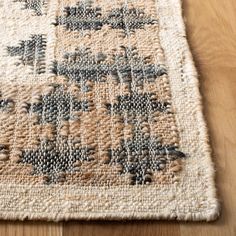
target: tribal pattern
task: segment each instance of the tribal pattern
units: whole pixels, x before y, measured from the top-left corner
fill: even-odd
[[[115,5],[106,9],[89,1],[85,2],[80,1],[74,6],[64,6],[64,15],[56,16],[56,23],[51,25],[55,30],[57,41],[53,48],[49,45],[52,40],[47,34],[33,34],[26,40],[21,40],[17,46],[7,46],[8,57],[17,57],[22,66],[29,66],[33,73],[24,76],[35,83],[31,86],[25,84],[10,91],[5,90],[1,91],[0,104],[0,117],[6,124],[7,136],[0,133],[0,158],[7,162],[12,161],[22,168],[30,168],[26,177],[33,176],[45,184],[52,184],[104,185],[139,185],[163,183],[155,176],[166,176],[169,182],[173,174],[170,170],[171,164],[184,159],[187,155],[180,150],[178,132],[175,122],[175,115],[172,106],[168,73],[161,47],[156,40],[156,35],[151,38],[146,39],[142,31],[154,34],[158,31],[158,20],[142,6],[124,5]],[[109,32],[117,35],[118,41],[117,45],[102,46],[97,48],[96,37],[102,37],[105,41]],[[47,1],[25,1],[25,8],[34,10],[37,16],[43,14],[42,8]],[[141,33],[140,40],[144,37],[144,43],[140,46],[134,39]],[[55,51],[53,57],[48,57],[48,50]],[[10,126],[16,122],[19,124],[14,129]],[[85,30],[90,34],[80,34]],[[12,142],[12,135],[16,141]],[[123,32],[122,38],[119,31]],[[6,118],[7,113],[11,118]]]
[[[123,114],[128,114],[129,116],[136,115],[134,116],[141,115],[145,117],[156,111],[164,112],[168,112],[169,106],[169,104],[165,102],[162,103],[155,98],[155,94],[139,94],[135,92],[130,95],[124,95],[117,97],[118,103],[112,104],[107,104],[107,108],[113,113],[120,114],[125,115]]]
[[[214,170],[211,166],[208,142],[198,90],[198,81],[186,40],[182,18],[180,0],[0,0],[0,184],[0,219],[19,220],[29,219],[38,220],[60,220],[135,219],[214,220],[218,210],[213,183],[213,174]]]
[[[24,8],[27,9],[33,10],[37,16],[43,15],[43,8],[46,4],[46,1],[48,0],[14,0],[18,2],[23,2],[24,4]]]
[[[97,55],[93,55],[89,48],[78,50],[73,53],[68,53],[64,55],[64,60],[61,62],[54,62],[52,71],[56,75],[62,75],[83,85],[87,81],[96,82],[100,82],[105,81],[105,76],[111,75],[116,81],[128,83],[130,87],[132,82],[138,86],[143,85],[144,81],[153,81],[159,77],[167,74],[167,71],[165,67],[161,65],[156,65],[149,62],[147,57],[143,59],[139,56],[136,48],[132,48],[122,47],[122,52],[117,55],[113,55],[110,61],[106,60],[107,56],[102,53],[98,53]]]
[[[82,148],[80,147],[79,143],[74,143],[68,140],[64,140],[62,137],[57,140],[53,140],[51,141],[47,140],[42,142],[40,147],[36,150],[24,150],[21,157],[20,162],[24,164],[29,164],[33,166],[33,170],[32,175],[44,175],[44,182],[48,184],[61,182],[65,181],[67,173],[73,173],[75,169],[76,164],[85,161],[93,161],[93,152],[95,151],[86,147]]]
[[[58,120],[62,120],[67,121],[70,119],[76,119],[76,112],[83,111],[89,111],[89,105],[87,101],[79,101],[74,98],[69,92],[65,92],[62,85],[53,84],[54,89],[53,89],[51,93],[40,97],[40,102],[31,104],[29,107],[29,111],[30,111],[37,114],[39,121],[39,123],[48,123],[57,124]]]
[[[146,136],[139,132],[141,131],[136,130],[134,138],[126,141],[123,140],[119,148],[109,150],[109,164],[118,164],[122,166],[120,173],[125,174],[129,173],[131,177],[131,184],[146,184],[152,182],[152,176],[153,172],[157,171],[161,171],[166,168],[167,164],[177,159],[185,157],[185,154],[179,151],[176,147],[167,145],[162,145],[158,138],[154,137]]]
[[[11,111],[14,107],[14,102],[10,99],[0,99],[0,110],[3,111]]]
[[[43,35],[32,35],[29,40],[21,40],[19,44],[19,46],[8,47],[7,50],[9,55],[12,56],[19,56],[22,64],[30,66],[35,73],[40,74],[45,72],[45,66],[44,62],[45,58],[46,42],[45,36]]]
[[[145,25],[157,24],[157,20],[153,19],[150,17],[145,15],[144,11],[139,9],[133,8],[129,8],[126,6],[122,6],[119,8],[113,9],[106,15],[102,15],[101,8],[99,7],[92,7],[91,3],[89,2],[84,3],[78,2],[76,6],[71,6],[65,7],[63,16],[59,16],[56,21],[55,25],[62,25],[68,30],[74,31],[93,30],[101,30],[103,26],[107,25],[113,29],[120,29],[124,31],[126,35],[127,35],[133,32],[137,29],[143,29]]]

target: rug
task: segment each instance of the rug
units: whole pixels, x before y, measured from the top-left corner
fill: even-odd
[[[55,221],[73,219],[163,219],[190,220],[214,220],[219,212],[214,183],[214,172],[198,86],[198,80],[186,39],[180,0],[92,0],[3,0],[0,4],[0,187],[0,219],[42,219]]]

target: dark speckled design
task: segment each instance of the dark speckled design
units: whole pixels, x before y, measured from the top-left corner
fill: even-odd
[[[47,4],[47,0],[14,0],[18,2],[23,2],[24,4],[24,8],[27,9],[33,10],[37,16],[39,16],[43,15],[43,10],[42,8]]]
[[[143,29],[145,25],[149,25],[156,24],[157,20],[145,15],[144,11],[140,9],[133,8],[129,8],[125,5],[119,8],[113,9],[105,15],[102,15],[100,6],[94,8],[90,2],[81,3],[83,2],[79,2],[74,6],[69,6],[65,7],[64,11],[64,15],[57,17],[55,25],[62,25],[68,30],[74,31],[93,30],[101,30],[104,25],[108,25],[113,29],[118,29],[123,30],[126,35],[127,35],[133,32],[137,29]]]
[[[157,100],[154,95],[155,94],[146,94],[148,93],[140,94],[136,93],[138,92],[134,92],[130,95],[122,95],[117,98],[118,102],[114,104],[107,104],[107,107],[110,112],[113,113],[122,115],[126,113],[132,116],[134,115],[138,115],[147,116],[156,111],[163,112],[168,112],[169,108],[170,108],[170,104],[166,102],[162,102],[158,101]]]
[[[94,150],[87,147],[81,147],[79,143],[72,142],[61,137],[59,139],[51,141],[47,140],[42,142],[39,148],[35,150],[24,150],[21,156],[20,163],[26,164],[30,164],[33,166],[33,170],[32,175],[41,175],[45,176],[45,183],[49,184],[54,183],[61,182],[65,181],[65,173],[72,173],[75,171],[74,165],[76,162],[91,161],[93,160],[93,156]]]
[[[14,106],[14,101],[10,99],[0,99],[0,111],[8,112],[13,110]]]
[[[28,110],[32,112],[37,114],[38,116],[39,123],[51,123],[56,125],[58,122],[62,121],[66,121],[70,120],[77,119],[77,116],[73,116],[73,112],[82,111],[89,111],[89,103],[86,101],[79,101],[74,98],[69,92],[65,91],[61,85],[53,84],[54,88],[52,92],[48,94],[41,96],[40,101],[40,102],[29,105],[29,109]]]
[[[45,72],[45,56],[46,44],[46,40],[45,36],[40,34],[41,35],[33,35],[27,40],[21,40],[18,46],[15,46],[7,47],[8,54],[11,56],[18,56],[20,61],[23,65],[27,65],[31,66],[33,72],[37,74],[41,74]]]
[[[71,6],[65,1],[60,1],[55,4],[64,9],[64,14],[59,13],[61,9],[54,13],[55,19],[50,19],[50,27],[55,29],[55,36],[50,35],[52,31],[46,31],[45,35],[41,34],[33,34],[26,39],[20,40],[18,45],[7,47],[8,59],[15,56],[18,61],[14,66],[19,68],[24,76],[24,66],[29,66],[33,73],[28,74],[29,80],[27,86],[20,84],[15,91],[2,91],[5,97],[0,96],[0,114],[6,121],[6,126],[13,124],[17,121],[18,127],[6,127],[7,135],[0,144],[0,150],[1,158],[5,161],[13,161],[32,168],[31,174],[48,184],[55,184],[59,183],[89,185],[109,185],[125,184],[140,185],[154,182],[153,174],[157,172],[164,175],[171,175],[162,171],[169,166],[176,160],[184,158],[185,154],[179,150],[179,138],[175,123],[174,112],[171,102],[171,95],[168,79],[168,73],[158,36],[158,20],[152,18],[153,12],[148,11],[144,8],[145,4],[128,3],[108,4],[103,10],[98,2],[80,1],[75,6]],[[33,10],[38,17],[31,14],[26,15],[43,22],[49,17],[43,13],[48,0],[15,0],[24,3],[25,8]],[[7,119],[12,110],[14,114],[9,122]],[[108,45],[104,45],[101,37],[110,37],[104,40]],[[17,147],[12,148],[12,136]],[[118,42],[108,42],[116,37]],[[17,89],[26,89],[22,94]],[[22,100],[17,102],[18,96]],[[49,9],[53,8],[51,2]]]
[[[178,150],[176,146],[162,145],[158,138],[145,135],[138,129],[134,130],[134,138],[127,140],[123,140],[118,148],[109,150],[109,159],[107,164],[119,164],[122,168],[120,172],[122,174],[131,174],[131,181],[130,181],[132,185],[139,184],[146,184],[152,182],[152,176],[153,172],[162,171],[166,166],[166,164],[177,159],[185,157],[185,154]]]
[[[64,76],[82,85],[86,84],[86,81],[99,82],[105,81],[107,75],[112,75],[115,81],[128,83],[131,87],[131,83],[134,83],[138,86],[142,86],[144,81],[153,81],[159,77],[168,73],[164,66],[160,65],[156,65],[148,62],[143,58],[138,55],[136,48],[132,48],[122,47],[121,52],[117,55],[113,56],[112,62],[107,62],[107,56],[102,53],[95,55],[92,54],[91,50],[87,48],[78,50],[73,53],[68,53],[64,56],[64,60],[61,62],[54,62],[52,70],[54,74]]]

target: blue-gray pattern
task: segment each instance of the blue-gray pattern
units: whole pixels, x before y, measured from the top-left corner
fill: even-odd
[[[150,63],[147,59],[149,58],[143,58],[138,55],[136,48],[122,47],[121,52],[116,55],[113,55],[111,62],[106,61],[107,57],[104,53],[99,53],[94,56],[89,48],[83,49],[78,50],[72,53],[68,53],[64,55],[64,60],[61,62],[54,62],[53,66],[52,71],[55,75],[61,75],[78,83],[85,86],[86,81],[100,82],[104,82],[106,76],[111,75],[116,81],[128,83],[131,87],[131,83],[137,86],[142,86],[144,81],[153,81],[159,77],[167,74],[166,68],[162,65],[157,64],[157,65]]]
[[[124,5],[122,7],[113,9],[106,14],[107,15],[102,15],[101,8],[92,6],[91,2],[87,2],[83,3],[79,2],[74,6],[69,6],[65,7],[64,11],[64,15],[57,17],[55,25],[62,25],[68,30],[74,31],[93,30],[101,30],[104,25],[108,25],[113,29],[120,29],[124,31],[125,35],[127,35],[133,32],[137,29],[143,29],[145,25],[150,25],[157,24],[157,20],[147,16],[143,10],[134,8],[128,8],[128,6]]]
[[[0,99],[0,111],[3,111],[8,112],[13,110],[14,106],[14,101],[11,99]]]
[[[66,92],[62,85],[53,84],[54,88],[49,94],[43,95],[40,98],[40,102],[31,104],[29,104],[28,110],[38,115],[38,119],[39,123],[49,123],[56,124],[61,121],[66,121],[75,119],[79,118],[74,115],[73,117],[73,112],[80,111],[84,111],[88,112],[89,110],[89,103],[86,101],[79,101],[75,98],[67,91]]]
[[[177,159],[184,158],[185,154],[177,149],[179,148],[175,146],[166,145],[162,145],[157,137],[152,137],[148,135],[142,133],[138,127],[134,132],[134,138],[127,140],[123,140],[118,148],[109,150],[109,159],[106,164],[119,164],[122,168],[120,172],[122,174],[131,174],[131,184],[146,184],[152,182],[152,178],[153,172],[162,171],[166,166],[166,164]]]
[[[143,115],[141,116],[145,117],[157,111],[162,112],[170,112],[170,104],[167,102],[161,102],[156,99],[154,94],[150,93],[144,93],[140,94],[136,92],[134,92],[129,95],[122,95],[117,97],[117,103],[111,104],[107,104],[107,106],[108,110],[112,113],[123,115],[124,115],[125,113],[131,116]]]
[[[39,15],[43,15],[43,7],[47,4],[47,0],[14,0],[17,2],[22,2],[24,3],[24,7],[25,9],[29,9],[34,11],[36,15],[41,16]]]
[[[46,39],[44,35],[40,34],[38,35],[33,35],[27,40],[21,40],[18,46],[11,46],[7,47],[8,54],[11,56],[17,56],[21,57],[19,59],[22,64],[31,66],[31,67],[35,73],[40,74],[45,72],[45,57],[46,43]]]
[[[46,140],[42,141],[39,147],[35,150],[24,150],[22,153],[21,158],[19,162],[25,164],[29,164],[33,166],[33,170],[32,175],[45,176],[45,183],[49,184],[54,183],[61,182],[65,181],[65,173],[71,173],[75,172],[75,168],[74,164],[79,161],[79,162],[88,161],[92,161],[93,159],[94,150],[90,148],[86,147],[78,147],[75,142],[66,139],[61,137],[59,139],[53,140]]]

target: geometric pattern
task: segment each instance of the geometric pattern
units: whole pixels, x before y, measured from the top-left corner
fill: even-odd
[[[93,155],[93,150],[88,148],[77,148],[74,144],[67,141],[62,139],[64,138],[60,138],[57,140],[51,140],[43,141],[38,149],[34,150],[24,150],[19,163],[28,164],[33,165],[33,170],[31,174],[36,175],[44,175],[44,183],[48,184],[62,182],[65,180],[65,173],[73,173],[76,163],[84,161],[89,161],[93,160],[92,153]]]
[[[113,29],[120,29],[124,30],[125,34],[129,34],[137,29],[143,29],[145,25],[149,25],[156,24],[158,21],[147,16],[146,17],[143,10],[133,8],[129,8],[125,5],[119,8],[113,9],[106,15],[102,15],[101,8],[97,7],[93,8],[90,2],[81,3],[83,2],[78,2],[76,6],[69,6],[65,7],[63,16],[59,16],[56,21],[55,25],[63,25],[68,30],[74,31],[75,30],[79,31],[80,30],[101,30],[104,25],[108,25]]]
[[[43,14],[43,10],[42,9],[44,5],[46,5],[47,0],[14,0],[17,2],[23,2],[24,4],[24,9],[30,9],[34,11],[36,15],[40,16],[41,15]]]
[[[177,148],[173,146],[166,145],[162,145],[160,141],[156,138],[147,137],[139,131],[135,131],[135,136],[130,140],[122,141],[120,145],[117,149],[111,149],[109,152],[109,159],[108,163],[113,164],[113,163],[117,164],[122,165],[121,174],[125,174],[129,173],[131,176],[131,184],[146,184],[152,182],[152,175],[154,171],[160,171],[164,169],[170,162],[180,158],[184,158],[185,154],[177,150]]]
[[[113,56],[109,62],[105,59],[108,57],[101,52],[94,56],[89,48],[83,49],[78,50],[72,53],[65,54],[62,62],[54,62],[53,69],[52,71],[57,75],[61,75],[79,83],[85,84],[87,81],[100,82],[104,81],[104,77],[111,75],[116,80],[120,82],[124,81],[125,82],[131,84],[131,82],[136,82],[136,84],[142,86],[145,80],[149,81],[153,81],[159,77],[165,75],[167,72],[165,68],[161,65],[156,65],[147,62],[139,56],[137,51],[135,48],[131,48],[123,47],[122,50],[124,52]]]
[[[56,125],[58,121],[58,120],[62,120],[67,121],[70,119],[73,119],[73,115],[72,117],[73,112],[85,111],[89,111],[89,107],[88,102],[84,101],[79,101],[74,98],[67,92],[63,90],[63,86],[59,85],[53,85],[54,87],[53,91],[51,93],[41,96],[39,101],[40,102],[29,105],[29,111],[37,114],[38,116],[38,122],[41,123],[52,123]]]
[[[0,7],[0,115],[0,219],[45,219],[49,220],[76,219],[151,219],[174,219],[211,220],[219,213],[214,191],[213,176],[207,137],[198,94],[198,81],[187,45],[181,13],[180,0],[117,0],[113,1],[101,0],[4,0]]]
[[[116,175],[127,176],[131,179],[127,183],[134,185],[153,183],[155,174],[160,172],[164,175],[169,175],[167,171],[172,162],[187,156],[178,149],[178,132],[171,133],[167,130],[175,126],[175,121],[169,92],[165,89],[169,86],[165,79],[169,74],[163,60],[156,61],[149,51],[142,50],[135,44],[120,43],[118,47],[105,54],[103,50],[95,51],[92,44],[88,47],[76,47],[64,53],[63,57],[56,57],[51,63],[51,71],[54,76],[53,83],[44,83],[51,88],[45,93],[37,89],[35,102],[29,99],[25,102],[23,115],[34,120],[32,127],[43,130],[47,133],[38,137],[35,141],[37,145],[19,148],[19,153],[16,159],[19,165],[31,166],[32,170],[29,175],[43,177],[43,183],[52,184],[60,183],[67,184],[71,178],[78,183],[74,174],[90,171],[87,166],[93,165],[98,171],[94,178],[105,168],[111,168],[110,173],[106,178],[113,176],[112,168],[120,168]],[[143,9],[121,5],[104,12],[102,8],[91,3],[78,2],[75,6],[65,6],[63,15],[57,17],[54,26],[60,38],[60,30],[66,31],[69,35],[82,30],[94,31],[103,31],[107,26],[112,30],[124,32],[123,38],[131,40],[137,31],[143,31],[151,27],[158,27],[158,20],[147,14]],[[20,40],[18,46],[7,46],[8,56],[18,57],[21,64],[30,66],[35,75],[46,73],[46,65],[47,35],[41,34],[32,34],[28,40]],[[13,104],[18,102],[13,97],[5,98],[3,94],[0,106],[2,112],[10,111],[16,114],[18,108]],[[38,16],[42,15],[41,7],[46,3],[42,1],[25,1],[25,8],[34,10]],[[104,129],[99,131],[104,138],[114,135],[116,140],[114,143],[108,141],[109,145],[102,145],[99,140],[98,131],[99,125],[104,123]],[[110,122],[118,128],[112,135],[107,127]],[[115,90],[114,96],[109,93],[112,85]],[[148,126],[152,126],[157,132],[153,134]],[[122,134],[123,130],[129,129],[129,135]],[[101,153],[103,153],[103,160],[99,160]],[[75,169],[79,162],[80,167]],[[97,95],[100,100],[96,100]],[[155,88],[156,83],[159,87]]]
[[[14,106],[14,102],[12,100],[8,99],[1,99],[0,102],[0,110],[3,111],[10,111]]]
[[[146,116],[150,116],[150,114],[157,111],[164,112],[168,112],[168,108],[169,104],[167,102],[163,102],[163,103],[154,98],[153,97],[154,94],[149,94],[143,93],[145,94],[139,94],[135,92],[134,92],[130,95],[122,95],[117,98],[118,102],[113,104],[107,104],[107,108],[111,111],[110,112],[117,114],[122,114],[123,116],[126,112],[129,116],[138,115],[142,115],[144,119]]]
[[[31,35],[30,39],[28,40],[21,40],[19,44],[19,46],[15,46],[7,47],[8,54],[11,56],[18,56],[21,63],[21,64],[25,65],[29,65],[35,73],[40,74],[45,72],[45,56],[46,44],[46,40],[44,35]]]

